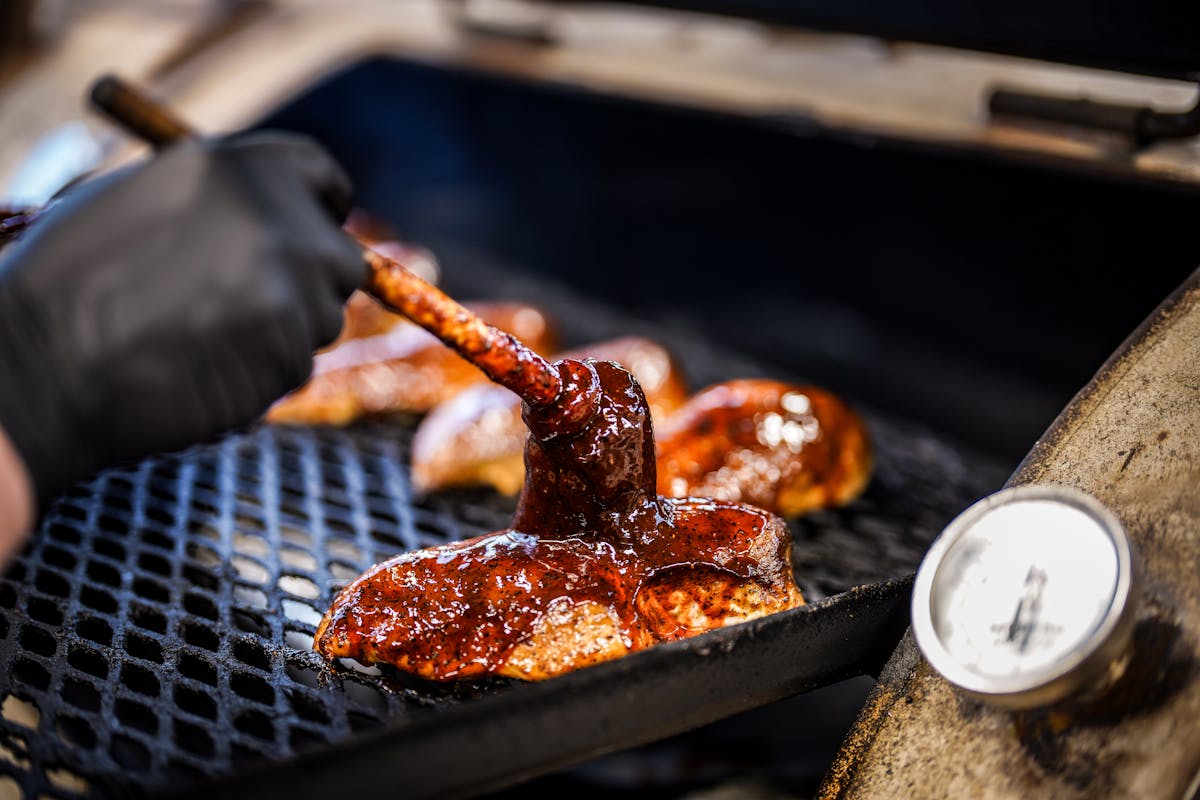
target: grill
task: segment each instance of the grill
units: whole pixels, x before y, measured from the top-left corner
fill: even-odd
[[[906,579],[937,532],[961,509],[999,486],[1039,432],[1141,316],[1194,266],[1192,193],[1170,194],[1141,178],[1135,153],[1079,161],[1083,181],[1056,172],[1059,156],[1022,165],[976,158],[969,147],[836,125],[789,108],[738,111],[646,87],[623,98],[566,71],[539,76],[540,32],[482,26],[450,52],[404,45],[397,56],[371,56],[387,38],[372,30],[364,60],[322,80],[263,123],[317,136],[348,166],[363,206],[438,253],[452,295],[531,299],[560,321],[566,347],[630,333],[658,339],[676,351],[695,388],[734,377],[816,378],[865,411],[878,460],[868,492],[848,509],[813,514],[793,523],[795,575],[811,605],[529,686],[501,679],[436,686],[384,668],[327,664],[310,651],[315,626],[337,589],[380,558],[504,527],[513,502],[482,490],[414,497],[406,474],[414,421],[394,420],[339,430],[257,426],[185,451],[110,470],[64,494],[0,582],[0,797],[344,795],[350,779],[360,794],[445,795],[494,788],[673,733],[872,669],[890,653],[906,622]],[[1076,13],[1059,14],[1071,35],[997,36],[991,21],[936,11],[937,30],[874,10],[834,25],[1040,55],[1057,52],[1110,66],[1114,57],[1153,73],[1191,75],[1173,43],[1130,47],[1129,25],[1081,33]],[[820,1],[802,13],[740,3],[736,13],[822,24]],[[789,764],[797,754],[783,736],[794,724],[779,704],[781,722],[763,727]],[[197,62],[163,84],[195,89]],[[727,3],[691,0],[671,5],[725,12]],[[787,61],[764,61],[786,84]],[[685,703],[700,709],[654,722]],[[1036,30],[1054,22],[1039,3]],[[1128,183],[1102,179],[1110,167]],[[288,8],[288,27],[304,16]]]
[[[442,795],[489,789],[664,736],[869,670],[891,651],[905,624],[907,576],[935,534],[964,506],[1002,485],[1012,464],[1130,328],[1194,266],[1194,191],[1164,192],[1138,154],[1115,148],[1093,162],[1032,148],[1017,165],[941,139],[913,138],[750,104],[744,112],[648,84],[622,98],[577,74],[538,30],[482,27],[448,50],[403,45],[395,56],[371,56],[386,38],[373,29],[363,60],[313,86],[263,123],[317,136],[348,166],[363,206],[438,253],[452,295],[532,299],[560,320],[566,347],[631,333],[659,339],[676,351],[696,388],[731,377],[817,378],[866,411],[878,462],[869,491],[848,509],[813,514],[793,523],[795,574],[812,605],[532,685],[496,680],[439,686],[383,669],[326,664],[309,650],[315,625],[337,589],[382,557],[503,527],[513,503],[483,490],[413,497],[407,475],[413,421],[378,423],[341,430],[256,427],[195,448],[109,471],[63,496],[0,583],[0,798],[154,795],[288,797],[344,794],[350,779],[360,794]],[[1172,43],[1129,49],[1131,25],[1081,30],[1077,13],[1058,14],[1072,33],[1033,40],[942,9],[936,31],[878,10],[834,26],[1101,62],[1128,61],[1148,72],[1189,76]],[[818,713],[793,721],[780,703],[776,724],[762,726],[784,760],[796,761],[783,729],[807,727]],[[819,24],[822,2],[794,14],[755,1],[735,12]],[[722,2],[664,3],[727,12]],[[763,62],[787,84],[787,60]],[[685,703],[700,709],[654,722]],[[1037,31],[1055,21],[1038,5]],[[610,305],[582,299],[565,282]],[[304,15],[288,8],[289,27]]]
[[[346,430],[257,427],[193,449],[109,471],[67,493],[48,513],[40,530],[0,584],[1,770],[30,797],[159,793],[307,753],[306,762],[337,770],[339,758],[312,759],[371,739],[372,729],[423,731],[452,708],[532,688],[500,680],[441,686],[358,665],[327,666],[309,649],[316,624],[336,589],[376,561],[395,553],[505,527],[513,502],[485,491],[461,491],[414,499],[406,475],[412,424],[370,424]],[[804,517],[794,527],[797,577],[809,600],[819,601],[861,584],[896,578],[912,572],[928,542],[957,511],[1004,480],[1004,469],[910,424],[868,412],[879,461],[871,488],[852,508]],[[642,328],[673,344],[697,383],[766,371],[763,367],[691,334]],[[638,327],[637,323],[539,280],[542,302],[568,323],[568,336],[579,342]]]

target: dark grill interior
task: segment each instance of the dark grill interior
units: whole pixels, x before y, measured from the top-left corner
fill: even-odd
[[[411,425],[368,424],[347,431],[262,427],[190,450],[106,473],[67,494],[52,510],[30,545],[0,584],[0,686],[2,694],[0,769],[21,784],[26,797],[137,793],[185,786],[259,762],[313,750],[383,724],[417,724],[442,707],[521,687],[503,681],[443,687],[344,666],[330,672],[309,649],[316,623],[335,589],[381,558],[409,549],[504,527],[513,503],[482,490],[441,494],[413,502],[406,475]],[[812,515],[795,525],[797,574],[809,598],[815,600],[854,585],[904,575],[914,568],[926,544],[957,511],[1004,480],[997,463],[948,444],[923,429],[875,415],[870,418],[879,459],[869,493],[850,509]],[[539,283],[545,304],[566,321],[573,341],[600,338],[636,324]],[[691,336],[679,341],[664,331],[699,385],[724,377],[761,373],[763,368]]]

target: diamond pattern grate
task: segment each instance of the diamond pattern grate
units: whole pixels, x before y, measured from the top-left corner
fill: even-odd
[[[309,649],[316,623],[333,593],[371,563],[398,552],[503,527],[512,503],[485,492],[460,492],[412,502],[405,473],[409,428],[378,425],[345,431],[263,427],[216,443],[108,473],[71,491],[52,510],[38,535],[0,583],[0,772],[27,797],[128,794],[170,786],[324,746],[397,717],[467,700],[481,692],[502,690],[503,683],[434,687],[351,665],[329,671]],[[885,429],[876,432],[881,461],[871,490],[853,509],[817,514],[798,523],[796,557],[802,585],[811,598],[912,570],[928,540],[954,511],[987,488],[956,452],[932,442],[913,449],[904,434]]]

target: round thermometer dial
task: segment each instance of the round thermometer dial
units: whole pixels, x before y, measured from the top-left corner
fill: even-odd
[[[913,597],[913,630],[916,642],[932,666],[957,687],[975,697],[1014,709],[1049,704],[1100,679],[1126,648],[1132,626],[1132,563],[1128,541],[1118,520],[1096,500],[1079,491],[1059,486],[1026,486],[1004,490],[972,506],[952,522],[933,545],[918,570]]]

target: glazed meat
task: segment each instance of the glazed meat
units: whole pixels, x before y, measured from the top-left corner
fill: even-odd
[[[643,392],[629,372],[612,362],[566,359],[550,365],[510,335],[499,332],[399,266],[368,252],[370,290],[442,339],[523,400],[523,417],[529,429],[525,453],[527,473],[511,528],[476,539],[406,554],[373,567],[339,593],[316,631],[314,648],[326,658],[352,658],[365,663],[382,661],[429,679],[446,680],[493,674],[538,680],[660,643],[803,604],[791,572],[789,529],[779,518],[757,508],[720,501],[664,498],[657,494],[651,411]]]
[[[423,492],[465,485],[489,485],[506,495],[516,495],[524,480],[525,469],[522,456],[527,430],[521,418],[521,401],[513,392],[494,384],[481,384],[469,388],[436,408],[420,423],[413,442],[412,477],[414,487]],[[661,420],[685,401],[686,391],[680,370],[667,350],[656,343],[636,337],[627,337],[592,345],[562,354],[560,358],[591,358],[616,362],[629,370],[643,389],[653,419]]]
[[[345,305],[343,331],[332,345],[316,354],[312,376],[306,384],[275,403],[268,412],[267,420],[274,423],[344,425],[364,417],[398,413],[424,413],[474,384],[486,381],[485,375],[417,325],[384,308],[364,293],[356,292]],[[537,309],[520,303],[470,303],[470,309],[497,328],[513,333],[541,352],[553,350],[554,337],[546,317]]]
[[[539,680],[663,642],[686,637],[804,603],[791,575],[789,530],[778,517],[753,507],[705,499],[668,499],[656,495],[651,416],[644,395],[630,374],[611,362],[558,361],[566,399],[560,404],[525,409],[530,432],[526,456],[529,468],[512,528],[479,538],[405,554],[374,567],[339,594],[317,631],[315,648],[327,658],[351,657],[365,663],[382,661],[429,679],[446,680],[492,674]]]
[[[493,674],[535,681],[624,655],[659,642],[683,638],[802,604],[787,563],[790,537],[783,522],[759,510],[699,500],[663,501],[660,506],[675,537],[663,533],[643,543],[631,534],[614,542],[597,536],[546,537],[511,531],[406,554],[375,567],[340,595],[317,633],[317,648],[326,658],[352,657],[364,663],[383,662],[436,681]],[[719,550],[729,555],[719,567],[714,560]]]
[[[658,492],[671,497],[701,496],[746,503],[789,517],[823,507],[844,505],[859,495],[869,479],[871,459],[866,430],[860,418],[834,395],[821,389],[768,380],[741,380],[718,384],[695,395],[661,425],[657,436]]]
[[[664,349],[642,339],[622,339],[567,354],[577,358],[593,356],[627,365],[644,388],[657,424],[658,492],[669,497],[705,497],[749,503],[786,517],[852,501],[866,485],[871,469],[870,447],[861,419],[835,396],[823,390],[768,380],[733,381],[710,387],[680,406],[685,396],[679,372]],[[480,383],[438,407],[420,425],[413,443],[412,478],[415,488],[424,492],[464,485],[488,484],[504,494],[517,494],[525,476],[521,454],[527,432],[521,419],[519,398],[501,387]]]

